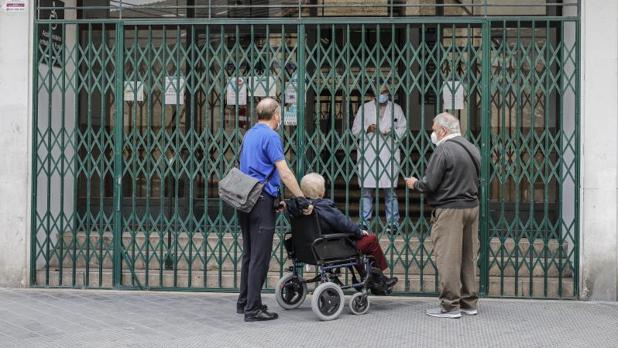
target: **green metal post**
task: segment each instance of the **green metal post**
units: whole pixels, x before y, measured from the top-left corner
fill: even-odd
[[[305,129],[305,81],[305,25],[301,24],[298,27],[298,38],[297,42],[298,52],[298,71],[297,90],[298,94],[297,101],[298,108],[297,133],[297,153],[299,157],[296,162],[296,176],[301,178],[304,174],[305,151],[304,147]]]
[[[34,28],[33,53],[33,64],[32,71],[33,75],[32,90],[32,144],[31,148],[32,153],[31,158],[32,167],[31,182],[31,227],[30,250],[30,286],[37,285],[36,279],[37,227],[37,202],[38,160],[38,98],[39,54],[38,43],[39,45],[38,34],[38,25],[35,20]]]
[[[482,36],[482,100],[481,123],[481,152],[482,156],[481,171],[481,188],[480,235],[480,246],[481,244],[480,257],[481,262],[480,269],[480,296],[487,296],[489,288],[489,271],[488,269],[489,255],[488,221],[489,217],[488,204],[490,145],[490,133],[491,129],[490,118],[490,108],[491,86],[490,82],[491,64],[491,22],[487,20],[483,23]]]
[[[116,52],[115,61],[115,109],[114,132],[114,186],[113,245],[113,286],[117,288],[121,286],[122,259],[121,255],[122,251],[122,198],[123,194],[122,187],[123,165],[123,137],[124,133],[123,106],[124,66],[123,62],[124,50],[124,24],[119,22],[116,26],[115,48]]]
[[[580,189],[581,161],[580,157],[581,153],[581,129],[580,125],[581,109],[580,99],[581,93],[581,72],[580,68],[581,62],[581,45],[580,41],[581,29],[581,23],[579,17],[576,21],[576,40],[575,79],[575,151],[575,199],[574,215],[575,219],[574,234],[574,270],[573,274],[574,282],[574,295],[579,298],[580,260],[580,228],[581,224],[580,211]],[[579,14],[579,4],[578,2],[578,16]]]

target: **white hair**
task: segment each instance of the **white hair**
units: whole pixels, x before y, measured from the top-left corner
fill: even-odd
[[[324,177],[317,173],[309,173],[302,178],[300,184],[301,190],[306,197],[312,199],[316,199],[323,198],[325,190],[325,181]]]
[[[433,120],[436,124],[446,129],[448,134],[456,134],[461,133],[459,120],[456,117],[449,113],[444,112],[437,115]]]

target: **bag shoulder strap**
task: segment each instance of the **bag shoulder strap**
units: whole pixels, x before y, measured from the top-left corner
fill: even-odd
[[[244,139],[247,134],[248,134],[251,129],[250,129],[246,131],[241,140],[241,144],[240,149],[238,156],[236,160],[236,165],[239,169],[240,167],[240,158],[242,154],[242,152],[244,148]]]
[[[474,164],[477,176],[478,177],[480,178],[480,170],[479,165],[473,155],[467,147],[462,143],[454,139],[450,139],[450,141],[459,145],[467,152],[473,163]]]
[[[276,165],[273,164],[273,168],[270,173],[266,178],[263,183],[265,186],[268,182],[269,183],[270,180],[274,174],[276,170],[277,170]]]

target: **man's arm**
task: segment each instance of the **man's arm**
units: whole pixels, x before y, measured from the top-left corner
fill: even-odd
[[[432,156],[426,170],[425,175],[422,179],[417,180],[413,185],[416,190],[423,193],[429,192],[433,192],[437,189],[439,185],[442,180],[444,173],[446,169],[445,156],[443,151],[437,150]]]
[[[335,232],[349,234],[353,234],[357,238],[361,238],[362,232],[357,224],[353,223],[351,219],[340,211],[339,209],[335,207],[333,202],[333,206],[325,207],[321,207],[322,210],[318,212],[320,219],[324,219],[328,224]]]
[[[288,166],[286,160],[280,160],[275,162],[275,165],[279,173],[281,180],[288,190],[296,197],[305,197],[301,190],[294,174]]]
[[[394,130],[394,134],[397,141],[401,140],[401,139],[405,132],[407,127],[407,121],[400,106],[393,102],[391,110],[392,115],[386,115],[391,119],[390,126],[381,133],[386,136],[389,136],[393,133],[390,131]]]

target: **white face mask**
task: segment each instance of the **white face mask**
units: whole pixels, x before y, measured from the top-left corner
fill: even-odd
[[[381,94],[378,99],[378,100],[380,104],[384,104],[388,101],[389,97],[388,94]]]
[[[438,145],[437,144],[439,140],[438,140],[436,132],[435,131],[431,133],[431,141],[434,145]]]

